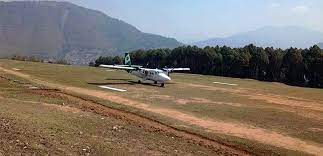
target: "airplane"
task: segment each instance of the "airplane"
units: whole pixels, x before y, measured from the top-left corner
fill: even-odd
[[[124,65],[105,65],[103,64],[98,67],[113,69],[120,70],[124,70],[128,72],[128,73],[140,78],[140,80],[138,80],[139,85],[140,84],[142,79],[144,81],[148,80],[153,81],[155,85],[156,84],[160,83],[162,88],[163,87],[165,86],[165,82],[169,81],[172,79],[169,77],[169,73],[177,71],[188,71],[191,69],[189,68],[169,68],[157,69],[143,68],[142,66],[134,65],[131,64],[130,54],[126,52],[124,60]]]

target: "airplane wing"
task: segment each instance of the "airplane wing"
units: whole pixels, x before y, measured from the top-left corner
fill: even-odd
[[[168,72],[182,71],[190,71],[190,68],[164,68],[163,70],[167,71]]]
[[[136,65],[132,65],[130,66],[136,68],[142,68],[143,66]],[[126,67],[130,67],[129,65],[116,65],[114,66]]]
[[[100,65],[99,67],[112,69],[123,70],[136,70],[136,68],[132,67],[121,66],[117,65]]]

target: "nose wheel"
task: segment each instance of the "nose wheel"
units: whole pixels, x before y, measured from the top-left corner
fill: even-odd
[[[164,87],[166,85],[163,83],[161,83],[161,87]]]

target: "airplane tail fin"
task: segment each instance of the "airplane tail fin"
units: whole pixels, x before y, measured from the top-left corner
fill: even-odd
[[[130,55],[129,53],[125,53],[124,61],[124,65],[126,65],[131,66],[131,62]]]

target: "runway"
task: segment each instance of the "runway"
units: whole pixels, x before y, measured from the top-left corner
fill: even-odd
[[[107,89],[120,92],[126,92],[127,90],[115,88],[107,86],[99,86],[100,88]]]

